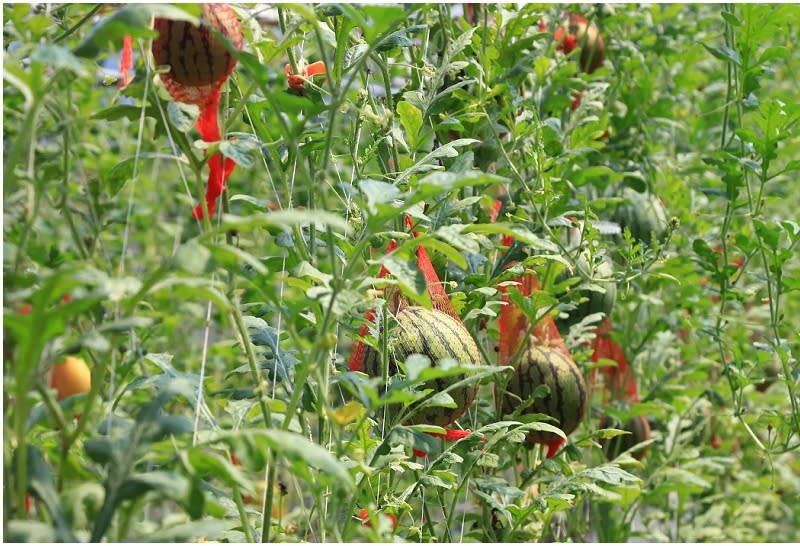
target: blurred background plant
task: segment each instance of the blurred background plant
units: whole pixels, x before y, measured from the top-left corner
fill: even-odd
[[[800,510],[798,375],[798,172],[800,165],[797,34],[800,10],[790,5],[310,5],[233,4],[245,42],[236,69],[224,86],[220,110],[221,142],[203,143],[194,129],[198,110],[171,101],[149,57],[153,16],[197,22],[197,5],[4,4],[4,390],[4,535],[10,540],[593,541],[797,541]],[[414,257],[419,245],[425,246],[456,310],[479,345],[486,366],[466,381],[481,385],[478,399],[458,424],[477,433],[455,440],[432,437],[441,428],[398,423],[396,409],[422,398],[418,388],[435,370],[388,384],[349,369],[348,360],[368,307],[390,324],[381,288],[396,286],[413,304],[428,305]],[[587,378],[597,377],[587,417],[554,459],[523,444],[526,425],[498,416],[492,390],[507,379],[495,352],[502,285],[526,269],[536,272],[543,289],[521,304],[531,319],[552,308],[574,360]],[[205,192],[207,157],[218,151],[237,163],[215,218],[200,222],[190,214]],[[613,390],[608,359],[592,359],[596,329],[606,317],[635,381],[636,397]],[[650,429],[647,455],[609,452],[608,415],[622,423],[644,416]],[[76,356],[91,370],[74,381],[76,395],[61,397],[62,363]],[[593,25],[603,40],[604,62],[593,71],[579,59]],[[118,71],[124,36],[133,38],[132,81]],[[387,329],[371,327],[363,341],[384,349]],[[403,214],[412,217],[418,237],[404,233]],[[579,13],[587,22],[570,28],[569,13]],[[507,253],[500,236],[516,240]]]

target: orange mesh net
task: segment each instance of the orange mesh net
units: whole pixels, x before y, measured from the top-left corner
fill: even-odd
[[[455,310],[434,268],[426,249],[421,244],[417,248],[417,266],[423,274],[427,290],[431,299],[432,308],[449,315],[459,322],[463,324],[460,317]],[[361,371],[369,347],[361,341],[357,341],[354,346],[353,352],[349,361],[349,370],[354,371]],[[430,435],[450,440],[457,440],[471,434],[470,430],[446,429],[446,434],[429,433]],[[418,232],[413,229],[413,222],[410,216],[405,215],[404,223],[407,228],[412,230],[412,234],[416,239]],[[374,323],[375,317],[375,309],[370,309],[365,313],[365,317],[369,323]],[[363,324],[359,330],[359,337],[365,337],[369,331],[369,324]],[[386,249],[386,255],[398,247],[393,239]],[[390,272],[383,266],[378,274],[378,278],[384,278]],[[413,449],[413,454],[418,457],[424,457],[428,454],[421,450]],[[406,301],[401,301],[401,305],[407,305]]]
[[[499,321],[499,364],[508,365],[512,363],[514,357],[521,347],[528,339],[526,335],[529,327],[529,322],[526,316],[509,298],[506,287],[499,287],[500,291],[504,293],[503,300],[505,304],[500,310]],[[536,339],[538,344],[547,346],[559,350],[572,361],[572,357],[552,317],[548,315],[539,321],[532,329],[532,334]],[[518,283],[517,288],[523,296],[529,296],[541,288],[535,274],[531,273],[514,280]],[[561,446],[565,443],[562,438],[545,444],[547,448],[546,458],[551,458],[555,456]],[[510,247],[513,243],[513,237],[505,234],[502,239],[503,246]]]
[[[594,369],[592,373],[592,382],[595,383],[598,369],[603,373],[606,390],[605,396],[607,400],[609,395],[615,399],[625,398],[632,402],[639,403],[639,397],[633,370],[628,363],[621,346],[610,337],[613,328],[610,320],[606,319],[597,329],[592,358],[592,362],[597,362],[601,359],[607,359],[616,362],[617,366],[604,366]]]

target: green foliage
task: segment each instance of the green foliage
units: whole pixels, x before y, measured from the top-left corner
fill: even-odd
[[[146,57],[153,15],[196,21],[200,7],[159,5],[4,4],[4,532],[9,541],[800,541],[800,107],[795,76],[800,70],[795,54],[800,11],[789,5],[471,5],[471,20],[459,4],[277,6],[277,22],[270,13],[237,4],[246,49],[222,92],[221,142],[199,142],[196,107],[173,102]],[[612,302],[610,337],[621,345],[638,385],[639,400],[609,397],[600,371],[587,416],[554,458],[523,442],[532,430],[562,434],[544,414],[504,421],[498,401],[513,368],[498,364],[498,318],[506,300],[532,321],[549,315],[562,325],[561,334],[589,385],[600,369],[616,362],[591,359],[596,327]],[[422,386],[466,370],[432,366],[412,354],[386,382],[351,368],[349,358],[360,341],[384,354],[393,310],[385,289],[397,290],[412,305],[435,305],[416,257],[425,247],[454,307],[481,349],[481,364],[451,389],[477,385],[478,401],[449,430],[429,424],[407,425],[421,399],[428,405],[453,405],[449,394]],[[552,37],[563,9],[576,9],[597,26],[606,43],[605,64],[590,75],[578,71],[579,50],[565,54]],[[625,452],[608,462],[600,445],[619,432],[600,423],[604,414],[621,423],[643,415],[653,428],[649,450],[641,462]],[[208,223],[193,220],[190,210],[204,197],[209,157],[218,152],[237,163],[215,216]],[[91,368],[90,391],[58,401],[47,374],[65,355],[79,355]],[[123,36],[132,35],[136,75],[128,88],[114,86]],[[285,74],[321,59],[327,72],[309,79],[301,92],[288,88]],[[542,289],[523,297],[515,282],[525,271],[536,274]],[[611,298],[573,312],[594,293],[616,286],[616,303]]]

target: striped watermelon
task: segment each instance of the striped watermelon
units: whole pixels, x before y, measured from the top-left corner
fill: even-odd
[[[632,433],[601,441],[604,453],[609,461],[638,444],[651,439],[651,429],[648,421],[644,415],[636,416],[628,420],[624,425],[618,420],[603,414],[600,419],[599,428],[615,428]],[[636,460],[642,460],[646,455],[651,447],[649,445],[631,454]]]
[[[772,384],[774,384],[779,377],[782,370],[782,366],[780,358],[777,353],[773,353],[773,359],[764,367],[764,381],[756,385],[756,390],[762,393],[767,391]]]
[[[462,366],[480,365],[482,358],[479,350],[471,335],[461,322],[445,313],[416,306],[402,308],[396,316],[397,323],[390,336],[390,350],[389,375],[395,374],[398,369],[398,362],[403,362],[410,354],[421,354],[430,358],[432,366],[436,366],[438,361],[445,358],[453,358]],[[474,384],[447,392],[458,405],[454,408],[432,406],[417,413],[410,419],[409,424],[430,424],[440,426],[446,426],[452,423],[467,411],[477,396],[478,386]],[[376,377],[381,375],[381,358],[378,352],[370,348],[366,352],[361,369],[370,376]],[[433,388],[437,393],[464,378],[459,376],[434,380],[431,384],[426,384],[422,388]]]
[[[582,373],[573,361],[561,350],[537,344],[536,338],[532,337],[526,350],[522,355],[508,384],[502,400],[503,413],[510,416],[520,404],[527,402],[537,387],[543,384],[549,386],[549,392],[545,397],[537,399],[525,410],[530,413],[542,413],[556,419],[558,427],[567,435],[573,432],[584,418],[588,405],[587,389]],[[550,443],[560,439],[554,433],[535,431],[528,434],[527,443]]]
[[[186,21],[156,18],[153,26],[159,33],[152,46],[152,54],[157,65],[170,65],[169,78],[180,84],[187,86],[201,86],[219,82],[227,77],[235,67],[237,61],[222,42],[213,34],[212,29],[217,30],[238,49],[242,49],[242,36],[239,30],[239,22],[231,8],[224,4],[202,4],[201,26],[196,26]]]
[[[653,236],[660,241],[664,241],[668,225],[667,211],[661,201],[656,195],[648,193],[640,193],[630,188],[624,188],[622,196],[629,202],[618,207],[615,213],[615,219],[623,229],[627,227],[636,240],[649,244],[654,242]]]
[[[616,283],[612,280],[613,268],[610,260],[606,258],[596,268],[593,275],[587,259],[582,255],[577,261],[576,265],[579,271],[576,275],[580,275],[582,278],[595,277],[593,283],[605,289],[604,293],[586,289],[580,290],[580,296],[587,299],[570,312],[568,318],[558,323],[559,329],[571,326],[579,322],[588,315],[596,313],[603,313],[605,317],[609,317],[616,302]],[[566,270],[560,277],[558,281],[564,281],[571,277]]]
[[[589,23],[586,18],[576,13],[571,13],[565,25],[555,29],[554,38],[558,44],[557,48],[567,54],[577,47],[581,48],[580,56],[578,60],[579,67],[583,72],[591,73],[598,69],[603,64],[605,57],[605,44],[603,39],[594,23]]]

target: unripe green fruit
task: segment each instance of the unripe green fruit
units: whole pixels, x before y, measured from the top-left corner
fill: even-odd
[[[767,364],[764,370],[765,380],[756,386],[756,390],[762,393],[767,391],[772,384],[777,380],[782,369],[780,358],[775,352],[772,360]]]
[[[593,274],[585,256],[581,255],[577,261],[576,266],[578,270],[574,275],[583,278],[594,276],[593,283],[605,289],[604,293],[593,290],[584,289],[580,290],[580,296],[587,299],[570,312],[568,318],[560,322],[559,326],[568,327],[578,323],[588,315],[596,313],[602,313],[607,317],[611,315],[616,301],[616,283],[612,280],[613,272],[613,267],[609,259],[603,260],[596,268]],[[559,278],[560,283],[572,277],[566,269]]]
[[[504,415],[511,415],[520,404],[527,403],[538,386],[543,384],[549,386],[549,393],[542,398],[538,398],[525,409],[526,413],[543,413],[557,420],[557,426],[567,435],[573,432],[584,418],[588,404],[587,390],[583,376],[576,364],[561,351],[557,349],[536,345],[532,338],[526,350],[522,355],[503,396],[502,405]],[[549,443],[560,439],[555,433],[535,431],[528,434],[527,443]]]
[[[642,415],[636,416],[630,419],[622,427],[620,421],[603,414],[600,419],[599,428],[615,428],[632,433],[630,434],[622,435],[609,439],[601,441],[604,453],[609,461],[638,444],[651,439],[651,430],[646,417]],[[649,451],[650,447],[649,445],[631,454],[636,460],[642,460]]]
[[[624,188],[622,197],[626,198],[629,202],[618,207],[615,213],[615,219],[624,230],[627,226],[635,240],[648,244],[653,244],[653,234],[658,241],[664,242],[669,223],[666,209],[658,197],[650,193],[644,194],[628,188]]]
[[[396,315],[396,325],[389,337],[389,375],[395,374],[398,369],[398,362],[404,362],[411,354],[420,354],[429,358],[434,368],[440,360],[447,358],[456,360],[461,367],[480,365],[482,360],[480,352],[471,335],[464,325],[452,317],[439,311],[414,306],[405,308]],[[408,422],[412,424],[428,424],[447,427],[467,411],[477,396],[478,386],[474,384],[447,391],[456,403],[456,408],[430,406],[414,414]],[[362,369],[369,376],[381,376],[381,356],[373,349],[368,349]],[[424,389],[431,388],[439,392],[464,379],[464,376],[453,376],[434,380],[423,385]]]

